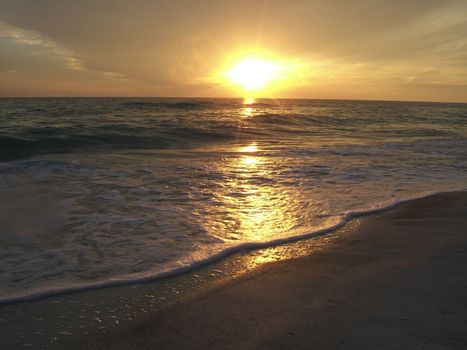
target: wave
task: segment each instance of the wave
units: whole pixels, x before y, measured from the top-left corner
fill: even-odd
[[[77,139],[63,138],[55,137],[41,138],[33,140],[29,139],[10,137],[0,137],[0,161],[6,161],[24,158],[35,154],[48,153],[66,152],[68,150],[75,149],[81,146],[83,144]]]
[[[280,107],[281,105],[277,103],[258,102],[257,102],[253,102],[253,103],[246,105],[249,107],[253,107],[260,108],[258,107],[267,108],[271,108]]]
[[[151,109],[177,109],[188,110],[195,109],[212,108],[216,104],[211,101],[198,101],[200,100],[192,101],[175,101],[166,100],[162,101],[141,101],[123,102],[119,105],[124,108]]]
[[[382,138],[386,140],[390,138],[462,138],[466,130],[457,126],[462,125],[465,111],[461,108],[441,113],[431,111],[432,105],[425,105],[424,109],[411,113],[408,105],[402,104],[387,110],[387,104],[365,102],[362,108],[361,103],[344,102],[260,100],[250,105],[250,116],[246,115],[245,107],[240,100],[222,99],[139,99],[42,99],[22,100],[4,99],[4,112],[0,117],[0,161],[7,161],[51,153],[66,153],[76,151],[94,151],[131,148],[159,148],[188,147],[199,144],[241,139],[242,140],[267,138],[271,140],[296,140],[298,136],[309,137],[322,134],[328,138],[348,137],[369,139]]]
[[[243,123],[227,122],[229,123],[215,122],[206,123],[193,121],[183,121],[177,124],[172,123],[165,125],[161,122],[156,125],[131,125],[119,124],[90,127],[65,127],[61,128],[41,127],[25,130],[20,134],[0,135],[0,161],[8,161],[46,154],[54,154],[75,152],[100,151],[131,149],[151,149],[188,148],[215,142],[225,142],[236,140],[260,139],[266,137],[273,138],[281,133],[288,132],[293,129],[299,129],[301,123],[299,118],[289,118],[285,124],[284,117],[277,115],[264,115]],[[264,124],[268,124],[270,126],[265,129]]]
[[[240,107],[263,108],[281,108],[282,104],[277,102],[270,102],[258,101],[245,105],[242,99],[235,99],[225,98],[227,99],[217,98],[212,100],[208,99],[183,99],[170,98],[157,101],[146,101],[142,100],[140,101],[122,102],[119,106],[130,108],[153,108],[158,109],[162,108],[173,109],[214,108],[234,107],[238,108]]]
[[[53,136],[46,132],[36,131],[29,134],[36,136],[27,138],[17,137],[0,137],[0,161],[9,161],[44,154],[66,153],[80,151],[99,151],[117,149],[164,149],[178,147],[189,147],[198,144],[230,140],[238,138],[239,128],[233,127],[222,127],[207,129],[200,129],[184,127],[175,127],[160,131],[135,128],[128,133],[116,132],[98,133],[98,132],[83,134],[72,133],[61,136]],[[243,134],[249,134],[248,129]]]
[[[198,268],[215,262],[230,255],[241,252],[283,245],[324,235],[337,230],[348,224],[352,219],[382,212],[387,211],[405,203],[442,194],[461,192],[467,191],[467,188],[458,188],[460,189],[445,191],[434,191],[426,192],[403,199],[395,201],[385,205],[376,205],[364,210],[344,212],[340,217],[339,223],[317,230],[293,236],[266,241],[245,243],[228,247],[219,251],[215,252],[209,256],[196,260],[189,264],[153,274],[149,273],[142,273],[126,275],[90,283],[81,283],[69,286],[59,288],[37,289],[24,293],[15,294],[8,297],[0,297],[0,305],[27,302],[50,297],[66,294],[102,288],[152,282],[159,280],[163,278],[189,272]]]

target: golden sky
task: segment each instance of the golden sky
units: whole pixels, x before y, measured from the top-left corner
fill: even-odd
[[[467,102],[467,0],[461,0],[253,0],[171,0],[82,0],[78,1],[56,0],[0,0],[0,96],[187,96],[200,97],[239,96],[241,92],[219,79],[219,74],[243,58],[257,57],[279,62],[286,67],[284,81],[261,92],[267,97],[452,101]]]

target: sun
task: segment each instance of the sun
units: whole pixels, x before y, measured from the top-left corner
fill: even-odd
[[[309,61],[296,57],[282,57],[274,53],[266,51],[250,52],[243,50],[235,53],[235,51],[224,58],[224,62],[220,62],[219,68],[211,75],[207,77],[208,82],[213,83],[220,88],[225,88],[225,94],[240,96],[244,98],[244,104],[254,104],[257,99],[262,98],[272,98],[283,97],[288,89],[294,89],[298,86],[310,76]]]
[[[231,84],[239,87],[248,92],[257,92],[266,89],[271,82],[279,79],[284,68],[278,63],[257,58],[244,58],[228,70],[225,75]]]

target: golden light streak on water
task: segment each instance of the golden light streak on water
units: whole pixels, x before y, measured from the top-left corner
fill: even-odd
[[[252,143],[252,144],[246,146],[240,147],[239,152],[248,153],[258,152],[258,147],[256,143]]]
[[[241,240],[250,241],[265,241],[276,235],[290,230],[296,223],[294,216],[290,212],[294,201],[289,190],[281,186],[276,186],[274,179],[274,169],[275,165],[271,158],[262,155],[260,148],[255,142],[236,149],[238,155],[227,160],[223,166],[222,172],[226,174],[227,180],[223,183],[222,192],[216,195],[217,199],[221,202],[224,209],[224,215],[223,219],[227,222],[235,222],[235,235]]]
[[[254,108],[250,107],[246,107],[242,109],[241,112],[242,117],[249,118],[253,116],[254,114]]]
[[[256,101],[254,97],[245,97],[243,101],[243,104],[246,105],[251,105],[255,103]]]

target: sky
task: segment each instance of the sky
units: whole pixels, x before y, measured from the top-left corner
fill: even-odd
[[[138,96],[235,97],[242,93],[217,77],[224,69],[244,57],[267,57],[294,67],[284,84],[261,92],[267,97],[405,100],[467,102],[467,0],[283,0],[192,0],[82,0],[78,1],[56,0],[0,0],[0,96]]]

